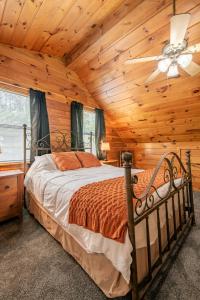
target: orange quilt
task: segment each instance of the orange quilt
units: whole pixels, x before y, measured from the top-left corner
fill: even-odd
[[[69,223],[78,225],[97,233],[101,233],[105,237],[124,243],[128,222],[126,196],[124,177],[120,177],[89,184],[80,188],[73,196],[70,202],[69,215]],[[153,174],[154,170],[152,169],[137,174],[138,182],[134,188],[135,194],[139,196],[146,188]],[[163,184],[163,174],[162,172],[157,175],[153,185],[157,188]]]

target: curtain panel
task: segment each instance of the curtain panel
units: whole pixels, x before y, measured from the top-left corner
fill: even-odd
[[[75,101],[71,102],[71,148],[74,150],[84,151],[83,131],[83,104]]]
[[[95,111],[95,140],[97,156],[98,159],[102,159],[104,158],[103,153],[101,150],[101,142],[105,141],[106,135],[105,122],[104,115],[104,111],[101,109],[96,108]]]
[[[35,143],[37,141],[47,136],[45,140],[46,142],[46,146],[50,148],[50,134],[49,125],[48,114],[47,110],[46,103],[45,93],[37,90],[30,89],[30,106],[31,126],[31,151],[30,158],[31,162],[34,161],[34,158],[36,154]]]

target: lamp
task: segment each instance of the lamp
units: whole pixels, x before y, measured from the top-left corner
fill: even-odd
[[[2,146],[0,144],[0,154],[2,154]]]
[[[179,76],[178,68],[176,62],[175,62],[170,65],[170,66],[167,74],[168,78],[174,78]]]
[[[107,151],[111,150],[110,149],[110,146],[108,142],[102,142],[101,145],[101,150],[105,152],[105,156],[104,160],[107,161]]]
[[[168,69],[171,63],[171,59],[167,58],[166,59],[160,60],[158,64],[158,69],[162,72],[166,72]]]

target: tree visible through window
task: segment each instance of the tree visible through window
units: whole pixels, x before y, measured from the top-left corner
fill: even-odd
[[[10,92],[2,90],[0,90],[0,145],[2,152],[0,155],[0,162],[9,161],[23,161],[23,129],[22,125],[26,123],[29,128],[30,126],[30,108],[29,97],[23,95]]]
[[[88,110],[84,109],[83,116],[83,127],[84,143],[86,148],[87,148],[88,143],[89,145],[90,134],[92,131],[92,152],[95,156],[96,154],[95,137],[95,111],[91,110]],[[84,151],[90,152],[90,149],[84,149],[86,150]]]

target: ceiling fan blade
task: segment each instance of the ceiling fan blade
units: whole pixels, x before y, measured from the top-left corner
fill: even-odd
[[[170,44],[177,45],[183,41],[188,27],[189,23],[191,17],[190,14],[178,14],[180,15],[175,15],[171,18],[170,23]]]
[[[181,68],[191,76],[194,76],[198,74],[199,72],[200,74],[200,65],[199,65],[196,63],[192,61],[189,65],[190,66],[184,67],[181,66]]]
[[[185,51],[182,52],[184,53],[199,53],[200,51],[200,43],[193,45],[188,47]]]
[[[145,57],[137,58],[129,59],[125,61],[125,64],[132,64],[144,62],[155,61],[157,61],[165,57],[162,55],[159,56],[153,56]]]
[[[146,79],[145,83],[151,82],[152,81],[161,73],[159,69],[157,69]]]

